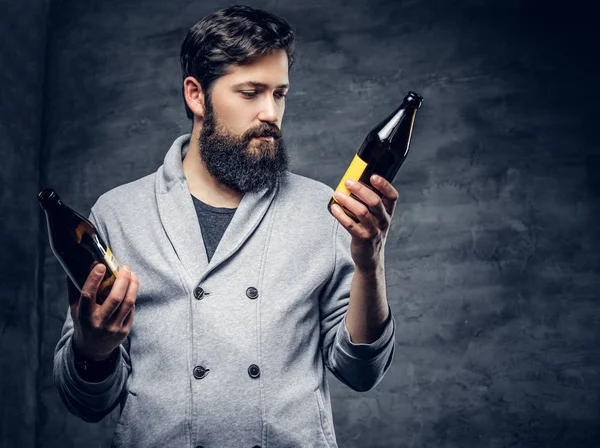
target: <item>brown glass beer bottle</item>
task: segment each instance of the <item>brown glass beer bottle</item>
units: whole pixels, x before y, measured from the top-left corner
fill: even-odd
[[[64,204],[53,189],[44,189],[38,195],[39,204],[45,212],[50,246],[54,254],[75,286],[81,291],[88,276],[97,263],[103,263],[106,267],[106,272],[97,294],[97,302],[102,303],[107,297],[118,274],[120,266],[110,249],[102,239],[94,225],[87,219]]]
[[[420,107],[423,98],[411,90],[404,99],[402,105],[370,131],[346,171],[336,189],[362,202],[358,197],[350,193],[344,182],[349,178],[360,182],[371,189],[382,198],[382,194],[370,182],[371,175],[376,174],[391,182],[408,154],[413,125],[417,109]],[[357,222],[359,221],[354,214],[339,203],[333,196],[328,205],[329,213],[334,202],[339,204],[347,215]]]

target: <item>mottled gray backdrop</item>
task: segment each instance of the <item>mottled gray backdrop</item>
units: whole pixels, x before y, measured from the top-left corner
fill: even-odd
[[[398,324],[396,359],[383,381],[372,392],[355,393],[330,376],[336,429],[341,447],[600,447],[599,269],[600,149],[598,138],[598,34],[592,7],[578,2],[463,0],[250,1],[285,18],[297,29],[299,61],[292,78],[283,129],[291,154],[291,170],[335,187],[366,133],[412,89],[426,98],[416,120],[411,152],[393,184],[401,193],[386,245],[386,272],[389,301]],[[102,192],[155,171],[174,138],[190,130],[181,101],[178,47],[188,28],[203,16],[232,2],[175,0],[2,0],[0,15],[0,207],[1,277],[0,300],[0,447],[107,447],[118,416],[114,414],[95,425],[79,421],[65,410],[52,383],[52,356],[67,310],[64,275],[51,253],[36,195],[41,187],[53,186],[68,204],[85,214]]]

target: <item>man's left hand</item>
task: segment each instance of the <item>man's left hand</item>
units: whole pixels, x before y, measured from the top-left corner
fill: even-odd
[[[383,194],[382,199],[368,187],[357,181],[352,181],[350,185],[346,181],[346,186],[350,192],[359,198],[364,204],[346,194],[337,192],[335,197],[337,201],[355,215],[359,221],[358,223],[348,216],[338,204],[331,205],[332,213],[340,223],[352,235],[351,254],[357,269],[364,273],[373,273],[383,267],[384,257],[384,247],[390,224],[398,197],[398,191],[386,180],[373,174],[370,180],[371,184]]]

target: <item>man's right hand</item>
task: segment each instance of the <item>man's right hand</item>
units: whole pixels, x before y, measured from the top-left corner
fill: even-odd
[[[70,310],[74,325],[73,343],[77,352],[90,359],[101,361],[108,358],[127,336],[132,328],[134,311],[139,282],[137,277],[127,265],[121,268],[108,296],[102,304],[96,303],[96,296],[106,270],[104,264],[98,264],[90,273],[80,293],[68,278],[68,290]]]

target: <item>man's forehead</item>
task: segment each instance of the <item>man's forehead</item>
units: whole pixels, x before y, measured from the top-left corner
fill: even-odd
[[[278,50],[263,56],[248,64],[240,65],[235,64],[228,67],[227,73],[222,78],[228,84],[234,87],[267,88],[280,89],[289,87],[288,66],[288,61],[287,54],[282,50]]]

